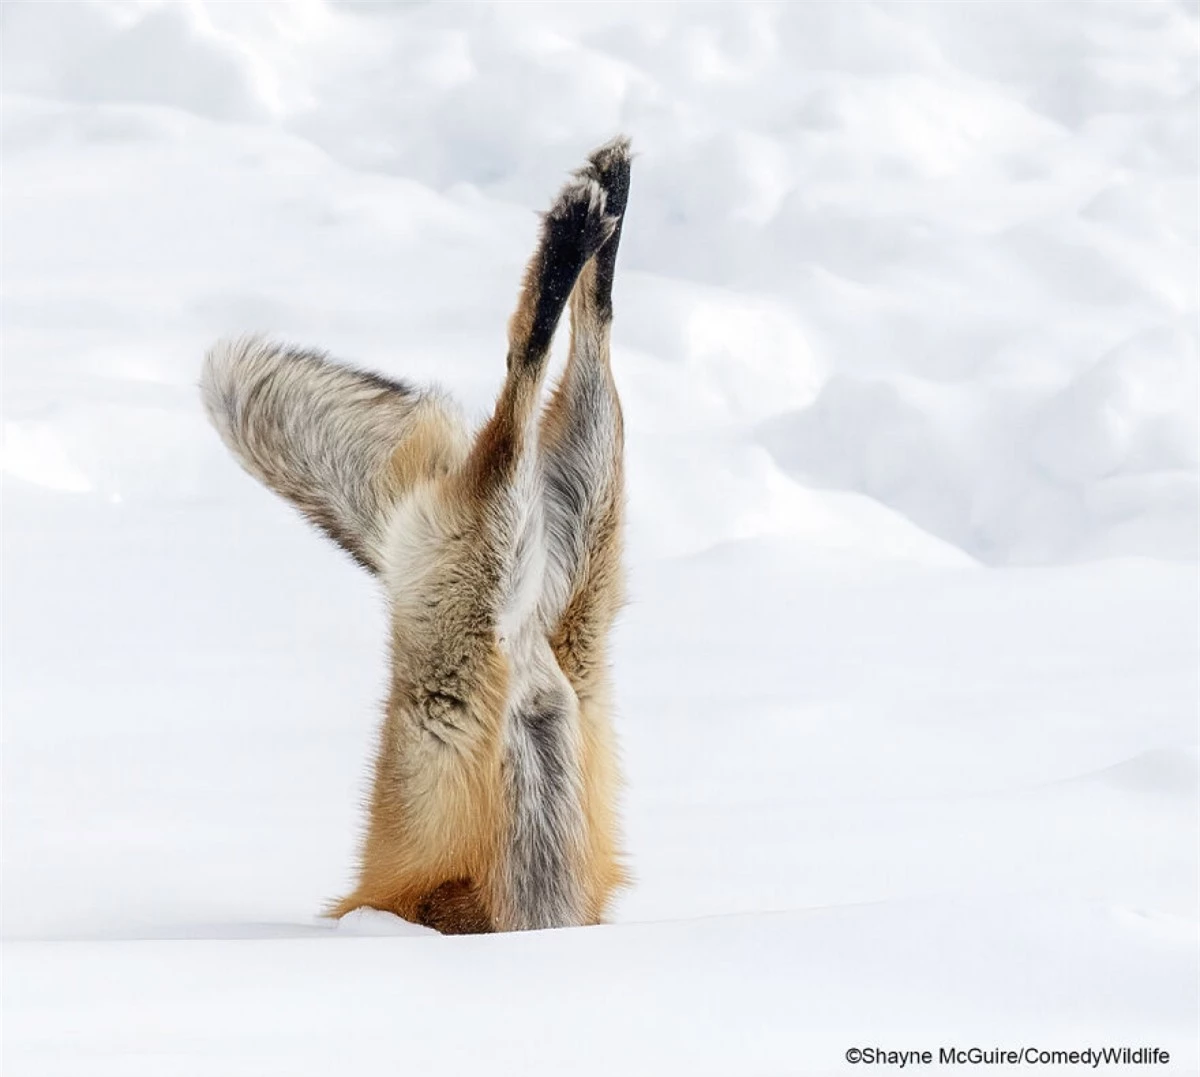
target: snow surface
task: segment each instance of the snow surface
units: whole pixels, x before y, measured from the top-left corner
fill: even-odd
[[[410,1073],[777,1074],[845,1071],[847,1047],[1156,1045],[1172,1052],[1171,1073],[1197,1069],[1197,1042],[1197,197],[1200,11],[1194,2],[436,5],[285,0],[273,4],[3,3],[4,689],[4,1073],[9,1074],[336,1074],[382,1066]],[[194,385],[204,347],[230,331],[265,329],[402,377],[442,382],[481,415],[502,378],[504,325],[540,209],[584,151],[622,129],[639,151],[618,280],[615,366],[627,413],[632,600],[618,631],[616,660],[628,844],[636,881],[604,928],[451,940],[370,912],[330,925],[314,913],[350,881],[365,774],[385,676],[383,608],[370,580],[241,473],[204,423]]]

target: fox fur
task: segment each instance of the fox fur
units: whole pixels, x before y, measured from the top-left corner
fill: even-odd
[[[201,385],[206,411],[229,450],[250,473],[293,505],[381,581],[389,600],[391,675],[356,889],[328,910],[337,917],[365,905],[451,934],[597,924],[626,876],[621,862],[616,806],[619,778],[611,720],[608,637],[622,600],[623,429],[620,403],[610,367],[613,277],[629,186],[630,143],[619,137],[594,152],[546,212],[509,326],[506,376],[492,415],[474,435],[444,396],[333,362],[322,354],[248,337],[217,343],[206,356]],[[568,303],[572,334],[566,371],[543,408],[542,394],[552,338]]]

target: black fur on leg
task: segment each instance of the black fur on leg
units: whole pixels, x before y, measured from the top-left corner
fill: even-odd
[[[605,212],[606,195],[598,183],[582,177],[569,184],[562,192],[543,220],[541,244],[535,270],[530,283],[535,292],[533,316],[523,358],[527,364],[536,364],[545,356],[571,291],[584,265],[611,236],[619,221]]]

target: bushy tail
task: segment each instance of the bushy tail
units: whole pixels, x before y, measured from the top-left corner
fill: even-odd
[[[333,362],[319,352],[296,349],[253,335],[218,342],[206,354],[200,385],[206,412],[227,447],[250,474],[294,505],[370,571],[378,571],[377,549],[383,511],[394,495],[393,456],[426,397],[410,387]]]

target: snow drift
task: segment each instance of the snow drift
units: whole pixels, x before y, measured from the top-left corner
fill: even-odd
[[[290,0],[272,5],[111,2],[3,4],[5,1070],[19,1073],[332,1072],[346,1061],[393,1061],[448,1074],[485,1055],[499,1072],[832,1072],[853,1045],[1086,1045],[1097,1037],[1170,1048],[1177,1066],[1195,1065],[1198,224],[1199,15],[1195,3],[1025,4],[431,5]],[[369,582],[238,471],[204,423],[195,386],[202,351],[218,335],[263,329],[401,377],[442,382],[480,415],[501,380],[504,325],[541,207],[584,152],[621,129],[640,151],[617,283],[614,361],[627,416],[632,594],[616,654],[634,886],[610,928],[490,939],[438,940],[365,915],[336,930],[312,914],[348,877],[382,678],[383,613]]]

